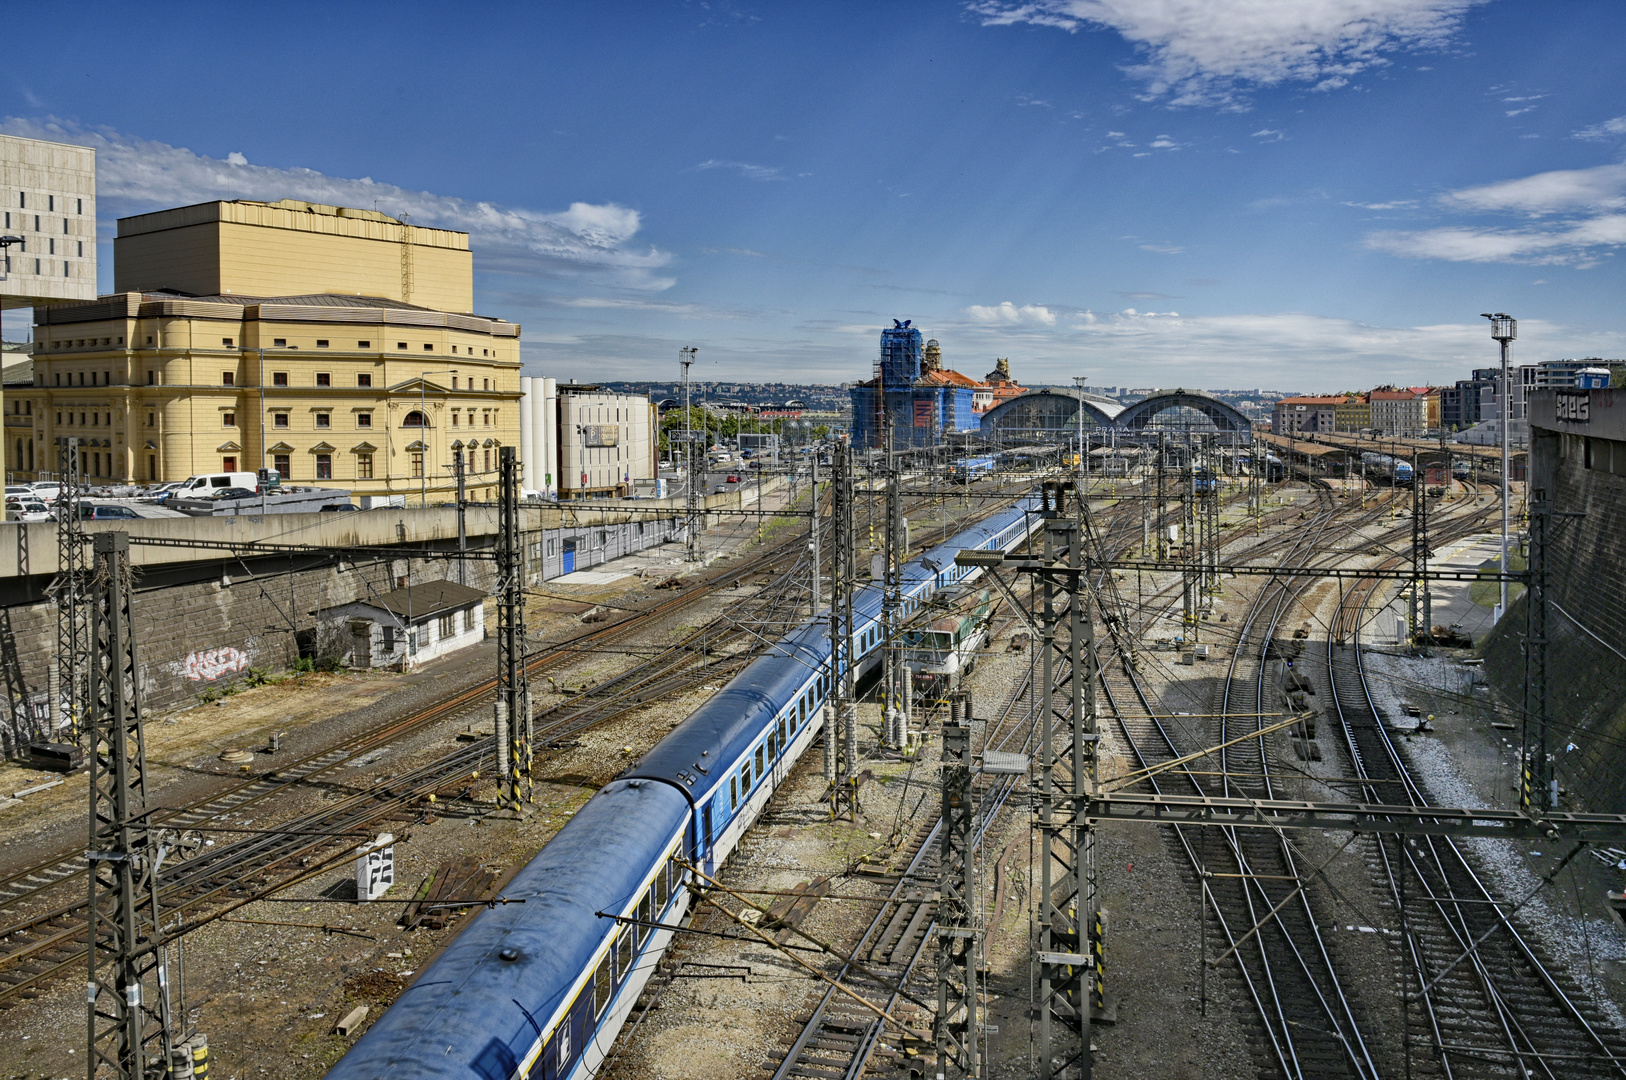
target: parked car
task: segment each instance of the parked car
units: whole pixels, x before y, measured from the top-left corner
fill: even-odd
[[[253,494],[258,485],[258,478],[254,472],[237,471],[193,476],[183,482],[178,492],[178,497],[202,498],[215,497],[220,490],[247,488]]]
[[[80,504],[80,519],[96,520],[133,519],[140,517],[130,507],[119,505],[90,505]]]
[[[30,498],[36,497],[31,486],[24,485],[6,485],[4,489],[4,494],[8,502],[13,499]]]
[[[54,515],[50,508],[44,503],[37,500],[26,501],[18,504],[13,504],[8,500],[6,508],[8,517],[13,520],[24,522],[37,522],[53,520]]]
[[[29,485],[35,497],[47,503],[55,502],[61,494],[61,484],[54,482],[36,482]]]
[[[333,503],[325,505],[320,508],[320,512],[348,512],[359,511],[358,507],[351,503]]]
[[[205,497],[215,500],[227,500],[251,498],[257,498],[259,493],[253,489],[238,487],[228,487],[215,490]]]
[[[729,474],[726,479],[726,484],[737,484],[741,482],[741,477],[737,474]]]

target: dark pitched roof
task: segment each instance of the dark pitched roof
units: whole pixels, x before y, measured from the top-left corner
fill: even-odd
[[[394,590],[381,596],[358,599],[357,603],[387,610],[401,617],[410,617],[415,620],[438,614],[446,610],[459,608],[484,599],[486,594],[480,590],[445,580],[440,580]]]

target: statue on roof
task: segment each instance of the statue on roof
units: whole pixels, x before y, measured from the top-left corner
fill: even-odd
[[[1008,358],[996,358],[996,367],[994,371],[987,374],[984,381],[991,384],[1015,385],[1015,381],[1012,377],[1010,371],[1010,363]]]

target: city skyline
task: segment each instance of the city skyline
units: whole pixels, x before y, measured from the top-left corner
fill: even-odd
[[[116,217],[215,198],[300,198],[410,215],[412,222],[471,232],[478,312],[523,322],[526,373],[606,379],[670,379],[680,345],[700,346],[696,378],[844,382],[867,377],[879,328],[906,317],[942,342],[945,364],[977,377],[1003,355],[1023,383],[1065,383],[1076,373],[1109,385],[1334,388],[1448,383],[1496,360],[1481,310],[1506,310],[1521,319],[1515,362],[1626,354],[1617,250],[1626,242],[1626,114],[1616,50],[1626,13],[1602,2],[1543,9],[1524,2],[1345,0],[1246,5],[1221,17],[1196,0],[1137,5],[1118,0],[779,8],[741,4],[636,5],[609,11],[467,7],[450,26],[435,8],[404,6],[390,25],[361,25],[333,9],[293,4],[276,20],[179,5],[161,30],[186,62],[157,72],[131,44],[161,32],[132,12],[67,6],[79,46],[56,63],[11,71],[0,99],[0,131],[97,148],[101,287],[110,290]],[[56,34],[62,9],[19,16],[23,36]],[[26,317],[7,312],[7,338],[26,335]]]

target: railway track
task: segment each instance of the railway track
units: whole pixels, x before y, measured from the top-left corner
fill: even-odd
[[[1567,974],[1554,968],[1507,902],[1497,900],[1466,851],[1447,837],[1420,837],[1401,843],[1361,840],[1365,861],[1399,931],[1407,1006],[1403,1039],[1407,1075],[1452,1078],[1513,1078],[1626,1077],[1626,1036],[1604,1019]],[[1361,628],[1380,582],[1359,584],[1344,597],[1326,643],[1327,679],[1339,736],[1365,801],[1429,805],[1430,801],[1376,703],[1369,684],[1360,641]]]
[[[616,677],[533,718],[534,746],[557,746],[590,727],[733,672],[773,639],[806,600],[798,585],[808,578],[801,534],[719,574],[704,590],[691,590],[630,617],[562,643],[526,662],[533,675],[559,660],[622,638],[689,606],[715,590],[738,585],[754,575],[766,575],[765,591]],[[427,795],[439,798],[467,787],[493,757],[488,737],[315,812],[288,819],[248,839],[202,849],[189,858],[172,863],[160,886],[160,906],[188,929],[292,884],[342,859],[378,823],[421,820]],[[49,903],[49,894],[85,872],[82,856],[46,861],[0,882],[12,895],[0,910],[34,909],[0,927],[0,1011],[37,996],[42,986],[83,962],[83,901]],[[394,723],[241,784],[192,806],[155,816],[156,824],[179,831],[208,828],[283,792],[310,787],[320,776],[352,763],[429,724],[467,713],[483,721],[485,700],[496,681],[489,680]]]

